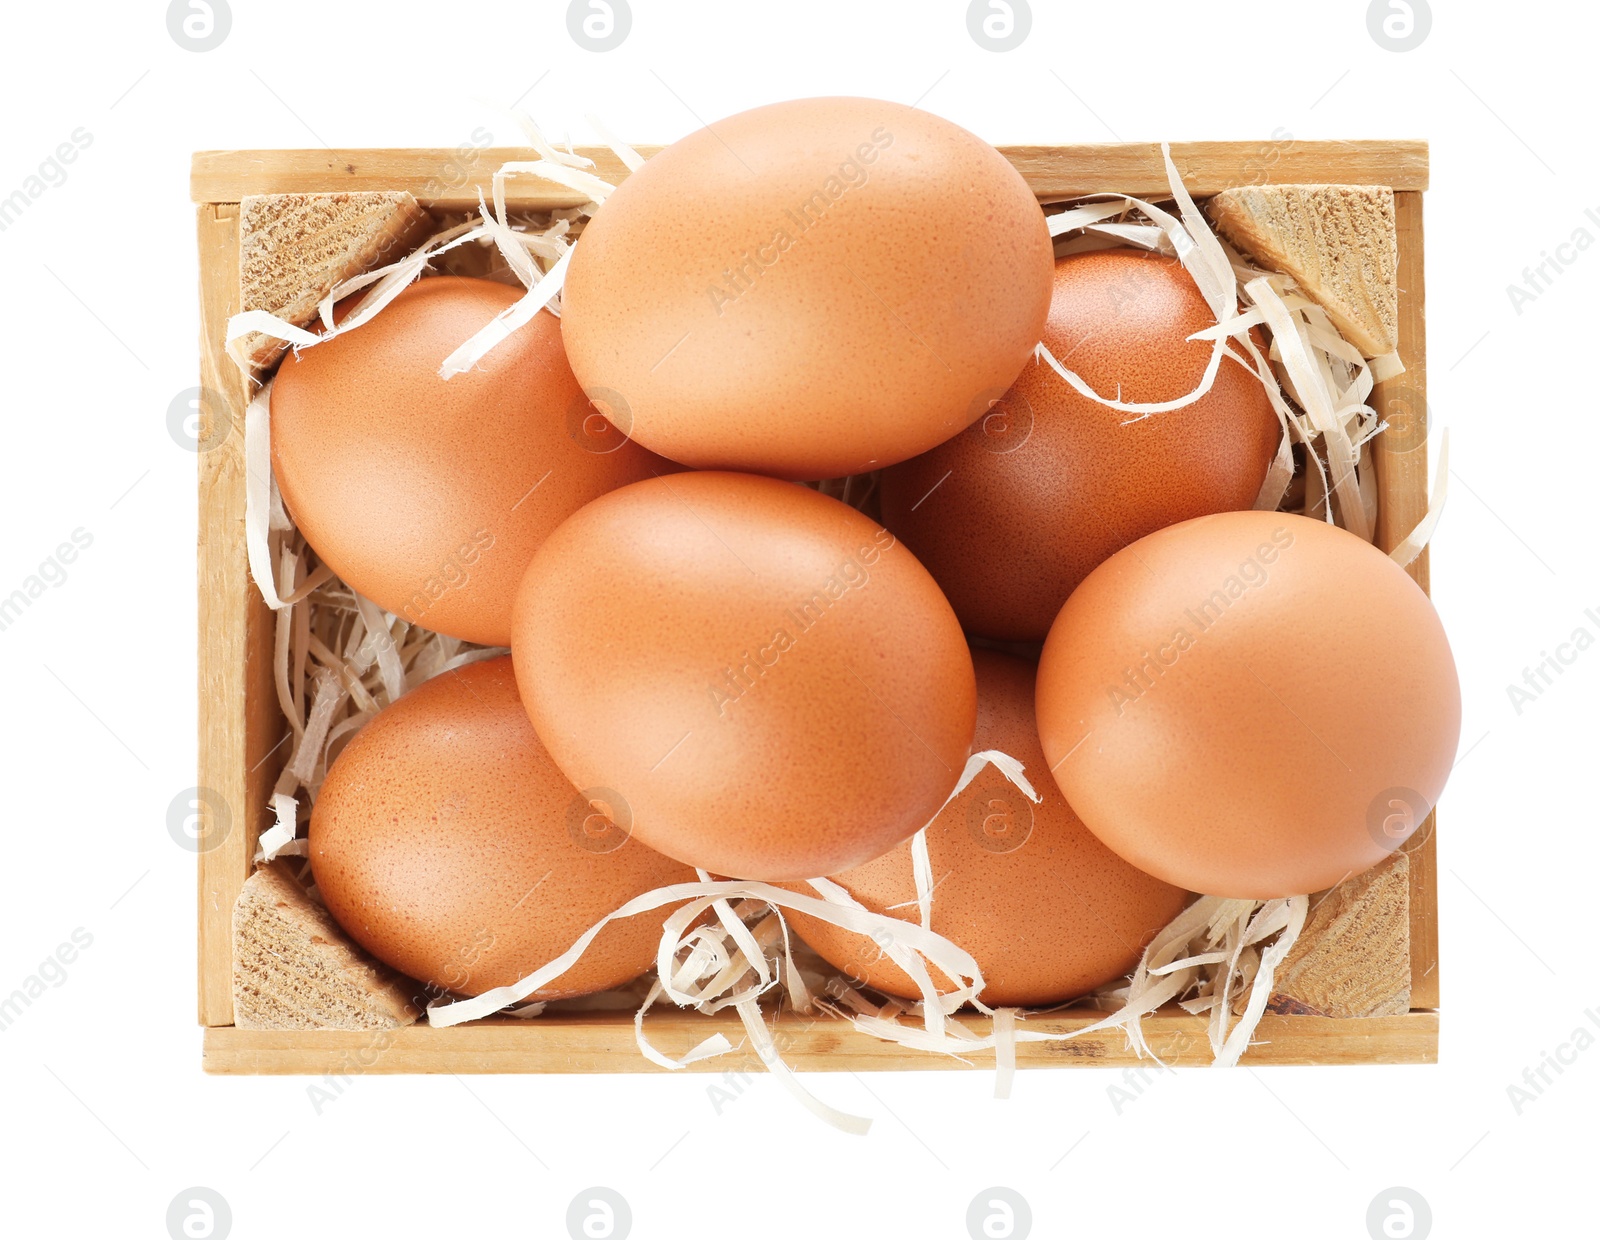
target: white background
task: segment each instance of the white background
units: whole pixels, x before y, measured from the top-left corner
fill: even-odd
[[[1590,249],[1518,315],[1506,287],[1581,226],[1600,240],[1600,179],[1593,162],[1595,20],[1572,7],[1436,5],[1432,32],[1416,51],[1384,51],[1368,33],[1365,2],[1036,4],[1030,38],[1005,55],[975,45],[960,0],[783,4],[635,1],[632,33],[615,52],[582,51],[567,34],[564,2],[347,5],[234,0],[232,33],[201,55],[174,43],[160,2],[7,6],[0,196],[10,193],[80,126],[93,138],[67,173],[0,234],[2,595],[16,588],[76,528],[94,538],[66,576],[1,636],[8,880],[0,907],[0,994],[9,993],[80,926],[94,942],[0,1040],[5,1122],[5,1234],[163,1236],[173,1195],[200,1184],[227,1198],[236,1237],[402,1234],[415,1227],[563,1237],[568,1201],[596,1183],[629,1199],[636,1237],[690,1234],[681,1212],[701,1209],[707,1231],[814,1236],[826,1228],[961,1238],[974,1194],[1003,1184],[1029,1199],[1038,1236],[1132,1223],[1133,1234],[1366,1236],[1368,1202],[1396,1184],[1426,1196],[1437,1236],[1567,1234],[1590,1209],[1600,1048],[1586,1049],[1519,1116],[1506,1089],[1600,1011],[1593,951],[1595,704],[1600,652],[1586,652],[1519,715],[1506,687],[1581,626],[1600,636],[1600,579],[1591,540],[1596,448],[1592,298],[1600,288],[1600,254]],[[196,277],[188,157],[202,147],[456,146],[482,125],[510,145],[516,133],[493,105],[520,100],[552,133],[592,142],[588,111],[634,142],[670,141],[731,111],[826,92],[916,101],[994,141],[1427,137],[1433,146],[1427,206],[1430,377],[1435,426],[1452,428],[1451,500],[1434,551],[1434,587],[1463,673],[1466,752],[1440,810],[1444,1017],[1439,1067],[1190,1071],[1157,1078],[1118,1114],[1105,1071],[1026,1072],[1009,1103],[991,1101],[986,1072],[813,1077],[831,1102],[878,1118],[864,1140],[824,1129],[765,1078],[717,1115],[704,1076],[359,1078],[317,1115],[302,1078],[205,1078],[194,1012],[194,858],[167,835],[168,803],[195,782],[195,458],[167,433],[168,402],[196,382]]]

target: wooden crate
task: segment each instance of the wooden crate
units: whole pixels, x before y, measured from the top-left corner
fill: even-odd
[[[497,1019],[446,1029],[418,1026],[385,1032],[243,1030],[232,1026],[230,919],[268,813],[269,792],[288,753],[272,680],[272,617],[249,577],[244,538],[245,477],[242,436],[247,382],[223,346],[228,317],[239,309],[239,203],[246,194],[406,190],[429,208],[474,209],[495,167],[526,152],[485,149],[449,190],[440,189],[439,169],[460,167],[455,152],[439,150],[200,152],[193,158],[191,190],[198,214],[202,385],[219,396],[233,427],[221,444],[199,456],[199,785],[218,792],[231,810],[232,827],[220,845],[199,855],[199,1010],[206,1070],[219,1073],[656,1071],[635,1048],[631,1013],[566,1014],[530,1020]],[[1410,411],[1425,408],[1426,376],[1422,197],[1427,185],[1428,145],[1413,141],[1285,142],[1178,143],[1171,152],[1188,189],[1197,199],[1240,185],[1327,183],[1385,185],[1394,189],[1398,230],[1400,352],[1408,372],[1377,388],[1379,412],[1402,400]],[[1434,822],[1431,817],[1409,842],[1411,1010],[1400,1015],[1343,1019],[1270,1014],[1262,1020],[1246,1064],[1420,1063],[1437,1058],[1439,986]],[[1169,192],[1158,146],[1132,143],[1001,148],[1044,202],[1107,189],[1159,198]],[[840,1021],[784,1015],[774,1032],[786,1062],[799,1070],[906,1070],[966,1066],[952,1058],[906,1050],[859,1033]],[[1378,546],[1389,551],[1420,519],[1427,507],[1427,444],[1377,438]],[[1020,1044],[1019,1067],[1134,1064],[1120,1032],[1067,1041]],[[1204,1019],[1167,1009],[1144,1022],[1150,1046],[1170,1064],[1205,1065],[1211,1060]],[[713,1017],[658,1008],[648,1020],[656,1043],[675,1055],[719,1029],[740,1046],[744,1031],[731,1010]],[[561,187],[522,177],[507,186],[511,208],[541,210],[578,205],[578,197]],[[691,1071],[760,1070],[753,1052],[701,1061]],[[619,181],[627,172],[609,150],[585,150],[606,180]],[[1031,1019],[1028,1026],[1049,1031],[1083,1027],[1092,1016]],[[1425,552],[1408,570],[1426,590],[1429,563]]]

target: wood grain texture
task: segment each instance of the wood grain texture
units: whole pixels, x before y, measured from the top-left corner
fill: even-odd
[[[1394,1016],[1410,1010],[1409,913],[1409,858],[1402,852],[1314,899],[1305,929],[1274,976],[1273,992],[1267,1006],[1271,1012],[1348,1018]],[[1249,992],[1242,990],[1234,1006],[1236,1012],[1243,1012]]]
[[[581,1015],[551,1015],[531,1020],[502,1019],[443,1029],[418,1026],[374,1033],[335,1031],[304,1032],[207,1029],[204,1041],[204,1070],[219,1074],[498,1073],[663,1072],[642,1057],[635,1044],[631,1013],[590,1013]],[[1345,1020],[1306,1016],[1265,1016],[1243,1061],[1244,1065],[1436,1063],[1438,1014],[1416,1012],[1398,1016]],[[992,1054],[976,1052],[967,1063],[951,1057],[907,1050],[861,1033],[830,1017],[814,1021],[786,1013],[772,1029],[786,1064],[801,1071],[820,1072],[993,1068]],[[646,1022],[651,1041],[668,1054],[679,1054],[719,1030],[741,1051],[689,1065],[688,1072],[764,1072],[735,1014],[726,1011],[713,1016],[676,1012],[652,1014]],[[1017,1063],[1022,1068],[1117,1067],[1139,1064],[1120,1033],[1111,1032],[1066,1042],[1018,1044]],[[1158,1014],[1144,1022],[1149,1045],[1164,1061],[1179,1066],[1207,1067],[1211,1059],[1204,1018],[1178,1012]],[[1029,1020],[1024,1027],[1058,1031],[1092,1023],[1088,1017]],[[977,1032],[987,1032],[987,1019],[961,1017]]]
[[[1342,336],[1368,357],[1387,355],[1398,348],[1395,220],[1392,191],[1386,186],[1321,185],[1243,187],[1216,194],[1207,205],[1207,212],[1223,235],[1265,267],[1291,275],[1301,289],[1327,312]]]
[[[437,222],[406,193],[342,193],[248,196],[240,204],[241,309],[266,311],[302,328],[314,322],[321,299],[343,281],[404,256],[438,230]],[[230,353],[256,367],[268,368],[287,345],[258,332],[233,341]]]
[[[421,985],[382,965],[349,940],[330,913],[293,877],[285,861],[259,867],[247,878],[233,914],[234,1023],[241,1028],[378,1030],[413,1024],[422,1013],[415,999]]]
[[[194,202],[236,202],[248,194],[407,191],[427,205],[447,209],[476,208],[479,188],[488,196],[493,171],[503,163],[529,157],[525,148],[479,150],[466,170],[459,152],[451,150],[276,150],[197,152],[192,159],[191,196]],[[1285,140],[1175,143],[1173,158],[1191,194],[1202,196],[1245,185],[1323,182],[1390,186],[1397,190],[1423,191],[1428,181],[1428,143],[1409,139],[1349,142]],[[1051,146],[1002,146],[998,148],[1021,172],[1039,198],[1048,200],[1110,190],[1141,196],[1168,194],[1168,182],[1156,142]],[[561,186],[523,175],[508,182],[507,202],[520,209],[542,210],[581,204],[582,196]],[[628,171],[608,148],[582,147],[577,150],[595,161],[598,176],[617,184]],[[637,149],[647,158],[661,148],[643,145]]]
[[[1395,194],[1399,295],[1399,351],[1407,372],[1375,387],[1376,410],[1391,422],[1391,428],[1373,442],[1379,501],[1376,541],[1381,550],[1390,551],[1409,533],[1426,512],[1430,485],[1427,437],[1427,377],[1423,215],[1423,195],[1411,192]],[[1430,1009],[1439,1006],[1436,816],[1431,814],[1406,845],[1411,865],[1411,905],[1410,922],[1413,1008]],[[1429,587],[1429,556],[1426,548],[1407,570],[1426,592]]]
[[[247,875],[280,761],[267,761],[284,730],[272,686],[270,614],[249,579],[244,536],[243,418],[248,401],[246,378],[227,354],[224,342],[227,319],[239,308],[238,209],[234,204],[212,204],[198,209],[198,236],[201,280],[200,343],[202,397],[198,475],[198,786],[221,807],[210,822],[217,840],[203,839],[198,878],[199,1020],[206,1026],[228,1025],[233,1021],[231,927],[233,906]]]

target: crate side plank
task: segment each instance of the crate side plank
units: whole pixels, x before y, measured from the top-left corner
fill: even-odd
[[[246,379],[224,350],[226,322],[239,306],[237,207],[222,203],[200,207],[197,214],[201,283],[201,385],[215,403],[198,429],[202,445],[198,466],[198,785],[219,798],[228,832],[198,856],[199,1021],[206,1026],[230,1025],[233,1020],[231,922],[232,909],[248,872],[273,781],[282,762],[271,757],[283,729],[272,684],[272,620],[249,579],[244,537],[243,419],[248,399]]]
[[[1398,253],[1400,355],[1408,368],[1404,374],[1375,387],[1376,410],[1396,424],[1373,442],[1379,498],[1377,544],[1381,550],[1391,551],[1427,513],[1429,492],[1429,456],[1426,432],[1427,361],[1426,357],[1423,200],[1421,193],[1395,194]],[[1438,1008],[1440,997],[1435,816],[1430,815],[1407,846],[1411,865],[1410,923],[1413,1008]],[[1426,592],[1429,587],[1429,556],[1426,548],[1407,570]]]
[[[215,1074],[354,1075],[361,1073],[597,1073],[662,1071],[639,1054],[629,1013],[593,1013],[524,1020],[499,1020],[442,1029],[416,1026],[380,1033],[345,1031],[262,1031],[225,1028],[205,1030],[204,1069]],[[1243,1062],[1248,1066],[1435,1063],[1439,1016],[1427,1011],[1394,1016],[1344,1019],[1266,1015]],[[950,1056],[908,1050],[862,1033],[831,1017],[813,1021],[787,1013],[773,1028],[787,1066],[817,1072],[993,1068],[992,1052],[975,1052],[968,1063]],[[1062,1042],[1023,1042],[1016,1047],[1019,1067],[1120,1067],[1141,1064],[1120,1032],[1110,1031]],[[1204,1018],[1166,1010],[1143,1022],[1148,1043],[1163,1062],[1202,1068],[1212,1062]],[[649,1016],[646,1030],[659,1049],[679,1054],[718,1030],[739,1047],[745,1034],[735,1015],[672,1012]],[[748,1048],[688,1065],[696,1072],[762,1071],[759,1058]],[[1088,1025],[1094,1017],[1030,1019],[1022,1027],[1056,1031]],[[965,1016],[963,1022],[979,1034],[987,1033],[987,1020]]]
[[[454,150],[394,149],[208,151],[193,154],[190,195],[195,202],[235,202],[250,194],[406,190],[425,203],[448,208],[476,209],[479,189],[489,197],[493,172],[503,163],[528,158],[527,149],[495,148],[473,151],[470,160]],[[1189,191],[1199,197],[1247,184],[1337,183],[1387,185],[1397,190],[1420,191],[1428,184],[1428,145],[1419,140],[1285,141],[1188,142],[1172,144],[1173,157]],[[1040,198],[1055,199],[1113,189],[1138,196],[1168,195],[1168,183],[1158,143],[999,146]],[[582,205],[582,194],[527,174],[507,180],[507,202],[516,208],[540,210]],[[593,160],[600,178],[618,184],[629,172],[609,148],[582,147],[577,152]],[[643,145],[637,150],[648,159],[661,148]]]

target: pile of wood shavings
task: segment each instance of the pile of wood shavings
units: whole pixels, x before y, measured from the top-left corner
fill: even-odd
[[[277,530],[276,582],[286,605],[275,612],[274,675],[278,702],[288,724],[289,757],[275,785],[271,803],[276,821],[260,838],[256,860],[263,863],[279,856],[305,856],[307,842],[299,830],[309,811],[299,794],[312,803],[329,769],[346,742],[377,713],[431,677],[507,651],[477,646],[406,623],[348,588],[317,560],[296,529]]]

